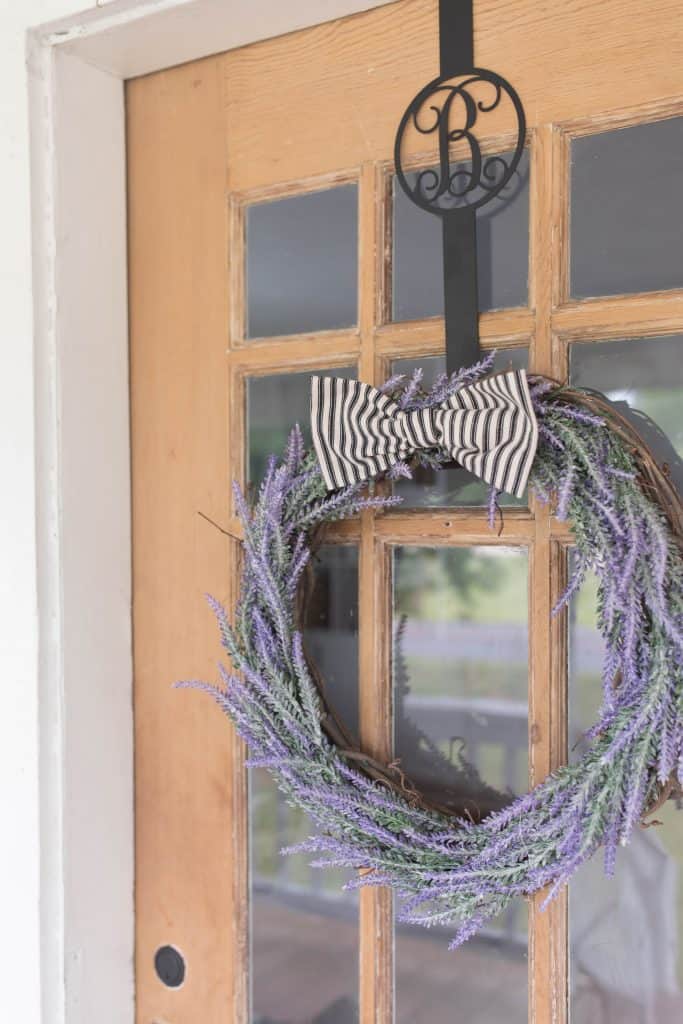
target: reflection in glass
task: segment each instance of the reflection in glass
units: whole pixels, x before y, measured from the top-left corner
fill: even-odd
[[[394,550],[394,666],[396,751],[406,772],[424,789],[436,788],[435,799],[449,804],[470,796],[478,804],[469,808],[475,816],[508,802],[510,795],[526,791],[528,778],[527,743],[527,559],[525,549],[494,546],[439,548],[405,547]],[[487,784],[460,776],[460,764],[475,768]]]
[[[397,547],[394,556],[394,653],[393,664],[395,752],[405,773],[430,799],[477,816],[508,803],[512,795],[526,791],[528,784],[527,558],[524,549],[483,547],[463,548]],[[454,929],[436,927],[427,931],[397,924],[396,941],[397,1022],[435,1024],[454,1019],[454,1004],[460,1019],[488,1024],[523,1024],[527,1019],[527,924],[525,903],[519,901],[454,955],[446,949]]]
[[[355,376],[355,368],[343,367],[329,370],[290,374],[281,374],[246,378],[248,445],[247,478],[250,484],[262,480],[270,454],[282,454],[293,425],[299,423],[307,446],[311,444],[310,425],[310,379],[313,374],[323,372],[330,375],[347,378]]]
[[[477,261],[479,310],[487,310],[526,305],[528,300],[529,167],[528,153],[524,151],[517,169],[510,182],[499,195],[477,211]],[[394,178],[393,201],[393,319],[397,321],[444,314],[441,218],[426,213],[413,203]],[[407,178],[415,179],[416,171]],[[503,154],[508,160],[512,154]]]
[[[307,652],[324,680],[326,698],[335,714],[344,724],[357,744],[358,738],[358,553],[355,547],[327,545],[317,552],[312,561],[315,585],[307,604],[305,640]]]
[[[683,177],[683,117],[573,139],[571,150],[571,294],[577,298],[643,291],[683,287],[683,270],[680,257],[680,240],[683,233],[683,206],[680,195],[680,183]]]
[[[570,1004],[572,1024],[679,1024],[683,1017],[683,813],[672,800],[656,813],[662,827],[635,830],[629,845],[619,850],[614,878],[606,879],[599,854],[581,868],[570,885]],[[581,737],[597,718],[601,696],[602,639],[597,629],[597,581],[591,576],[571,603],[569,613],[569,700],[571,757],[578,758],[586,747]]]
[[[413,472],[413,480],[401,479],[394,484],[394,493],[403,497],[402,507],[482,506],[487,503],[488,486],[463,468],[455,467],[437,471],[424,467],[417,467]],[[423,382],[429,387],[439,375],[445,372],[445,356],[435,356],[418,359],[402,359],[393,362],[391,373],[411,375],[417,368],[423,368]],[[528,364],[528,349],[499,350],[495,358],[493,372],[511,369],[525,369]],[[502,493],[498,498],[499,505],[526,505],[526,498],[518,499]]]
[[[251,791],[252,995],[254,1024],[355,1024],[358,1020],[358,915],[356,894],[343,892],[341,887],[351,874],[346,872],[310,868],[310,855],[280,856],[281,847],[299,842],[312,833],[310,823],[304,812],[284,802],[269,774],[263,769],[250,770]],[[305,635],[307,649],[324,676],[328,698],[353,733],[358,731],[358,659],[357,655],[358,573],[357,549],[350,547],[325,547],[320,551],[315,564],[315,585],[307,610]]]
[[[246,252],[247,338],[263,337],[350,327],[357,323],[357,186],[347,185],[249,206],[246,212]]]
[[[603,391],[621,413],[633,423],[660,463],[667,463],[679,492],[683,494],[683,367],[683,334],[655,338],[620,340],[596,343],[578,343],[570,346],[570,380],[573,384]]]

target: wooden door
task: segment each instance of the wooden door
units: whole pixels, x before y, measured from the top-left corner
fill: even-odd
[[[397,123],[410,98],[438,71],[437,0],[402,0],[376,10],[141,78],[128,84],[137,834],[137,975],[139,1024],[344,1021],[564,1022],[569,1016],[568,898],[564,894],[543,914],[534,899],[484,937],[450,955],[445,940],[394,929],[391,895],[376,888],[342,904],[306,866],[282,867],[276,853],[277,830],[300,832],[261,779],[252,780],[252,857],[250,870],[250,800],[242,744],[209,700],[170,688],[177,678],[214,678],[219,647],[205,592],[233,604],[239,545],[229,481],[256,475],[263,452],[298,415],[306,372],[337,369],[379,384],[401,360],[422,363],[432,373],[445,341],[439,306],[439,250],[426,214],[408,212],[393,187],[392,148]],[[480,296],[482,346],[543,374],[618,391],[628,401],[628,365],[657,378],[646,389],[665,421],[680,400],[683,317],[679,195],[683,101],[682,19],[678,0],[545,3],[540,0],[479,0],[475,4],[476,62],[509,78],[523,99],[528,123],[526,161],[507,223],[478,223],[488,294]],[[468,755],[502,787],[538,781],[567,757],[572,694],[593,678],[595,653],[567,667],[568,629],[575,645],[592,642],[584,608],[553,620],[550,612],[565,578],[571,533],[535,501],[505,508],[501,533],[489,529],[476,487],[460,479],[441,485],[428,478],[406,493],[405,509],[364,517],[329,534],[317,625],[323,662],[341,672],[365,748],[381,757],[406,753],[400,722],[413,723],[448,762],[460,725],[436,735],[442,716],[466,723]],[[643,918],[590,916],[586,893],[599,902],[604,885],[629,890],[626,882],[577,882],[572,924],[586,932],[572,947],[572,1020],[598,1022],[680,1019],[681,959],[668,948],[664,982],[653,967],[643,984],[612,974],[599,942],[610,942],[612,957]],[[155,972],[155,953],[166,945],[182,953],[186,973],[181,986],[165,987]],[[683,864],[681,827],[669,817],[660,842],[668,874]],[[509,146],[509,126],[494,121],[485,143],[491,153]],[[683,941],[683,916],[664,896],[670,941]],[[441,635],[466,653],[435,655]],[[414,152],[415,167],[429,165],[434,153]],[[605,938],[604,918],[624,925]],[[485,582],[494,567],[495,608]]]

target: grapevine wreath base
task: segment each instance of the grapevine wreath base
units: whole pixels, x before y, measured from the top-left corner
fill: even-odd
[[[638,825],[683,783],[683,513],[665,468],[660,468],[633,428],[598,393],[561,387],[545,378],[530,377],[531,393],[540,439],[529,482],[539,500],[553,502],[557,517],[571,520],[577,552],[576,570],[556,610],[564,607],[590,570],[598,576],[599,625],[606,647],[600,717],[587,734],[588,750],[578,762],[557,769],[532,791],[484,817],[437,806],[420,795],[395,764],[380,764],[350,744],[345,730],[328,709],[320,680],[305,654],[301,628],[302,603],[313,550],[326,523],[396,503],[396,498],[365,497],[360,483],[328,494],[313,452],[305,452],[298,427],[293,430],[281,462],[272,458],[252,508],[236,488],[239,513],[244,526],[244,560],[240,598],[231,623],[222,607],[211,601],[233,671],[221,667],[223,687],[194,682],[177,684],[206,690],[230,717],[250,749],[250,765],[270,769],[288,801],[306,809],[317,831],[308,840],[287,851],[313,854],[313,866],[340,866],[359,870],[349,886],[388,885],[398,894],[400,919],[425,925],[452,923],[457,931],[451,946],[459,946],[518,895],[527,896],[546,886],[550,901],[582,863],[602,847],[607,875],[613,873],[617,852]],[[420,371],[410,379],[393,378],[382,389],[406,411],[433,406],[490,371],[490,359],[423,389]],[[432,449],[414,459],[438,467],[448,456]],[[491,526],[497,514],[496,493],[488,501]],[[410,475],[409,465],[396,463],[392,475]]]

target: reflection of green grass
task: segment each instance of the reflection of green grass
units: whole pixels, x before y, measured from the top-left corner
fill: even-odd
[[[596,576],[591,573],[584,582],[579,593],[573,601],[573,607],[576,617],[577,624],[590,627],[595,627],[597,612],[597,597],[598,581]]]
[[[493,623],[526,623],[528,618],[527,597],[527,558],[516,553],[510,557],[486,558],[486,563],[493,563],[499,574],[496,587],[491,590],[479,590],[470,597],[474,599],[463,602],[464,617],[473,622]]]
[[[469,548],[432,549],[420,547],[405,547],[397,552],[395,567],[395,614],[431,621],[462,621],[488,623],[527,623],[527,587],[528,561],[521,549]]]
[[[571,721],[579,731],[584,731],[592,725],[598,714],[602,702],[601,675],[591,672],[572,674],[570,681],[570,697]]]
[[[525,701],[527,697],[527,667],[525,663],[515,662],[497,665],[488,662],[454,658],[432,658],[420,655],[409,655],[405,659],[411,694],[431,697],[454,696],[466,698],[481,698],[508,699]]]

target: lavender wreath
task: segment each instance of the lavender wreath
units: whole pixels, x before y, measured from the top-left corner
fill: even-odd
[[[585,860],[603,847],[606,873],[613,873],[618,848],[628,843],[632,830],[683,784],[683,516],[679,499],[669,479],[632,427],[599,394],[562,387],[544,378],[531,377],[531,395],[539,426],[539,444],[529,484],[541,502],[553,502],[556,516],[571,521],[577,552],[576,570],[555,611],[565,606],[590,569],[598,575],[599,626],[605,642],[602,706],[582,759],[557,769],[529,793],[480,819],[434,807],[407,784],[395,765],[382,765],[348,743],[347,735],[326,706],[321,686],[303,648],[300,599],[313,550],[324,524],[395,503],[396,498],[366,497],[359,484],[328,495],[313,453],[305,451],[300,431],[294,428],[281,461],[273,457],[252,506],[235,487],[238,509],[244,528],[244,560],[239,601],[231,621],[222,607],[211,599],[232,669],[220,668],[223,686],[194,681],[176,684],[207,691],[232,720],[250,750],[249,765],[269,768],[287,799],[307,810],[317,833],[289,851],[314,854],[313,867],[342,866],[359,870],[350,886],[389,885],[400,897],[400,919],[425,925],[454,923],[456,948],[519,895],[527,896],[547,886],[547,904]],[[454,390],[486,374],[490,359],[423,389],[419,372],[410,379],[392,378],[382,389],[407,410],[439,404]],[[446,459],[436,450],[416,456],[437,467]],[[497,512],[495,491],[488,502],[491,525]],[[408,464],[393,466],[394,474],[410,474]]]

